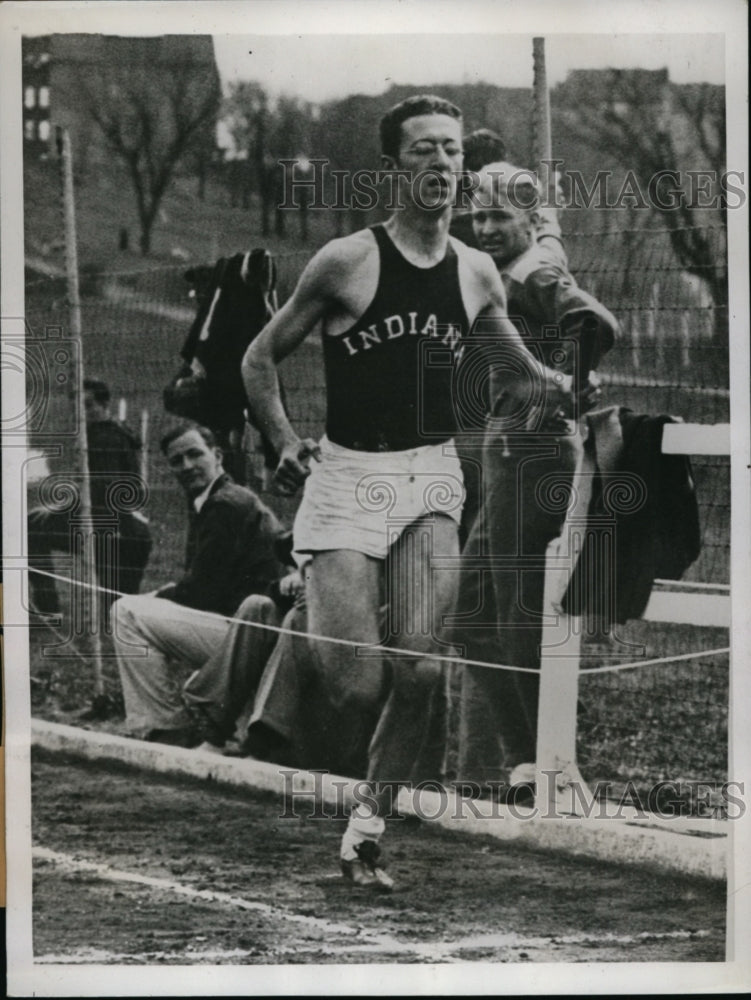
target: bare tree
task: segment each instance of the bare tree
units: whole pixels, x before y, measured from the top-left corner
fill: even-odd
[[[161,203],[179,163],[189,151],[194,150],[201,132],[211,128],[216,119],[220,100],[219,84],[214,67],[187,59],[176,59],[149,66],[111,65],[80,76],[81,93],[88,112],[101,129],[109,146],[126,166],[135,194],[140,225],[140,250],[145,255],[150,251],[153,226]]]
[[[274,115],[270,108],[269,97],[263,87],[255,81],[241,81],[231,85],[230,92],[223,105],[223,118],[232,137],[236,152],[242,154],[242,203],[245,208],[249,207],[249,192],[252,178],[260,200],[262,236],[268,236],[270,232],[270,214],[275,202],[279,201],[280,186],[277,177],[281,169],[269,152],[269,133],[274,131]],[[276,211],[276,228],[278,236],[284,234],[283,217]]]
[[[262,235],[267,236],[271,233],[271,216],[273,211],[275,234],[282,237],[285,233],[285,212],[278,207],[284,201],[284,174],[279,161],[310,153],[313,109],[311,104],[295,97],[282,95],[273,104],[261,85],[253,81],[242,81],[231,85],[230,92],[223,105],[223,119],[232,138],[236,153],[241,152],[247,165],[245,175],[246,183],[253,177],[260,201]],[[248,207],[247,188],[243,193],[243,207]]]
[[[262,123],[267,113],[268,97],[262,86],[254,81],[241,81],[230,84],[229,95],[222,102],[221,117],[231,137],[234,146],[230,180],[230,194],[233,206],[239,201],[243,209],[250,208],[250,193],[253,187],[259,187],[257,156],[259,140],[263,144],[263,130]],[[263,159],[264,149],[260,148],[260,158]]]
[[[677,85],[666,82],[655,91],[647,74],[612,70],[601,93],[581,103],[572,123],[578,138],[595,148],[612,152],[622,166],[634,172],[641,192],[648,194],[648,203],[666,225],[675,254],[687,272],[699,277],[708,287],[715,305],[716,334],[724,336],[727,330],[727,208],[720,181],[726,168],[725,89],[707,84]]]

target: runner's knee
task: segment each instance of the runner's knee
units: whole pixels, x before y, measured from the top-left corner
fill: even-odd
[[[113,620],[120,621],[124,620],[126,616],[132,616],[133,612],[132,603],[132,597],[136,595],[125,595],[115,600],[111,607],[111,615]]]
[[[359,711],[371,709],[381,700],[384,686],[384,667],[365,661],[355,664],[355,669],[336,673],[329,676],[327,687],[328,695],[335,709]]]
[[[139,609],[143,609],[144,595],[134,594],[126,594],[114,601],[110,609],[110,618],[113,626],[115,639],[124,630],[138,630],[139,622],[142,617]]]
[[[440,662],[430,659],[420,659],[415,656],[414,660],[406,661],[395,669],[394,676],[394,685],[397,690],[407,693],[411,691],[430,689],[441,680],[443,673],[443,668]]]
[[[253,594],[245,598],[240,605],[233,617],[239,618],[245,620],[259,622],[265,622],[277,617],[275,609],[276,607],[272,599],[263,595]]]

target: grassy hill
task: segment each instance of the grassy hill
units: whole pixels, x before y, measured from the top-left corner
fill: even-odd
[[[286,236],[262,236],[259,206],[254,202],[249,210],[231,207],[228,191],[216,181],[208,182],[205,200],[198,199],[196,179],[177,176],[163,200],[153,232],[153,251],[145,258],[138,250],[139,229],[134,191],[124,168],[114,161],[110,170],[88,173],[76,179],[75,192],[79,264],[82,271],[95,267],[108,271],[128,271],[185,262],[205,262],[256,246],[265,246],[279,254],[294,252],[308,255],[334,235],[333,213],[310,212],[309,240],[302,240],[294,211],[285,213]],[[24,165],[25,247],[27,255],[41,257],[51,265],[63,263],[63,226],[60,171],[55,159],[40,160],[28,158]],[[120,228],[128,229],[130,250],[119,250]]]

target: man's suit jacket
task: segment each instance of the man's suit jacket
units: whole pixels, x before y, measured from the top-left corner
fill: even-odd
[[[208,497],[198,513],[190,506],[185,575],[172,587],[166,588],[158,595],[197,609],[232,615],[245,597],[253,593],[268,594],[271,584],[285,572],[275,556],[274,542],[283,529],[275,516],[250,489],[236,484],[226,472],[214,484]]]

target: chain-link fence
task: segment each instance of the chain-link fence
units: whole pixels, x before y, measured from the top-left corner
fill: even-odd
[[[610,308],[621,322],[621,338],[602,364],[603,405],[620,405],[644,413],[667,413],[689,422],[716,423],[729,420],[727,308],[711,299],[706,282],[680,267],[667,230],[631,230],[567,235],[566,246],[572,269],[580,284]],[[183,564],[186,523],[184,498],[168,472],[159,450],[159,440],[174,418],[162,410],[162,390],[180,365],[179,351],[194,316],[182,265],[120,272],[90,267],[81,277],[84,370],[87,377],[101,378],[112,387],[114,410],[137,432],[143,430],[149,516],[154,542],[143,585],[146,590],[177,576]],[[726,766],[727,658],[584,677],[581,685],[580,758],[593,776],[654,779],[675,768],[694,777],[722,780]],[[55,429],[73,427],[65,361],[53,378],[49,358],[65,340],[67,320],[64,278],[31,270],[28,276],[26,311],[29,350],[47,358],[46,410],[30,431],[30,447],[44,453],[46,462],[29,463],[30,486],[47,471],[63,471],[69,452]],[[686,579],[713,584],[729,583],[729,459],[697,457],[692,460],[700,508],[703,550]],[[289,414],[300,435],[318,437],[323,428],[325,387],[319,336],[313,335],[281,367]],[[684,626],[635,622],[622,627],[617,642],[634,642],[649,657],[727,645],[727,633]],[[288,297],[308,257],[307,251],[278,254],[280,303]],[[263,492],[264,498],[290,526],[297,502]],[[596,666],[600,655],[614,653],[600,644],[585,645],[585,663]],[[723,259],[722,232],[707,229],[706,240],[717,252],[718,270]],[[259,446],[252,467],[260,472],[262,460]]]

